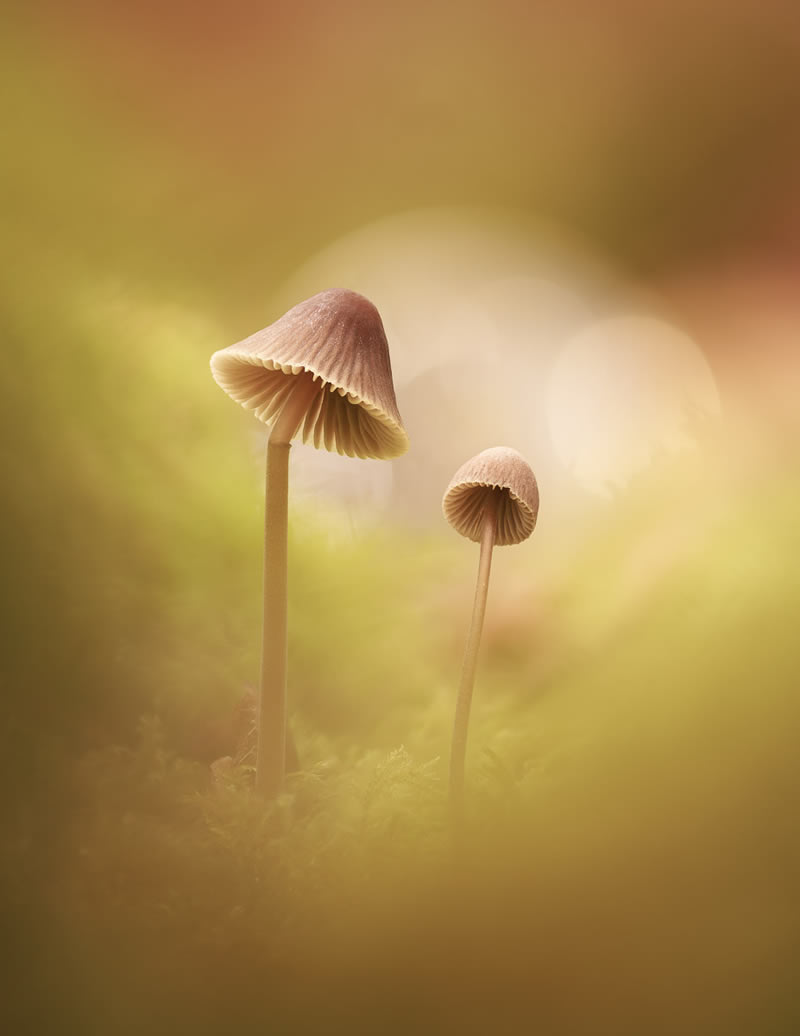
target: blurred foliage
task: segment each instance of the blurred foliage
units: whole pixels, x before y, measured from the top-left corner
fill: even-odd
[[[63,253],[234,314],[246,330],[270,285],[329,240],[376,217],[426,204],[500,204],[564,224],[631,268],[647,270],[750,242],[783,240],[800,156],[794,127],[800,102],[798,12],[794,4],[744,0],[737,5],[621,2],[613,14],[588,0],[573,0],[560,6],[467,2],[455,23],[449,3],[413,3],[401,9],[305,0],[302,5],[199,2],[188,8],[149,4],[119,7],[83,0],[68,7],[42,0],[15,11],[3,40],[5,237],[12,266],[20,249]]]
[[[250,797],[247,769],[208,767],[216,757],[235,754],[236,704],[257,678],[262,487],[259,454],[245,448],[253,422],[222,399],[205,366],[223,332],[195,314],[76,268],[41,268],[39,307],[11,280],[2,307],[14,361],[2,379],[6,497],[3,526],[5,882],[16,949],[6,1010],[19,1026],[82,1032],[205,1032],[264,1023],[281,1032],[336,1031],[527,1031],[533,1023],[547,1032],[789,1033],[798,1021],[792,990],[798,928],[797,642],[793,620],[800,604],[796,551],[800,501],[792,454],[764,439],[738,452],[729,425],[692,457],[664,458],[590,517],[591,535],[528,544],[497,555],[471,731],[469,828],[456,856],[447,830],[444,791],[452,703],[477,558],[472,547],[445,528],[425,533],[386,525],[356,535],[323,507],[293,510],[291,539],[291,708],[302,766],[273,810]],[[511,572],[517,596],[503,601]]]
[[[768,465],[750,470],[746,495],[728,446],[710,444],[692,459],[663,460],[594,517],[594,531],[552,565],[532,543],[498,555],[470,738],[470,810],[465,838],[454,845],[447,826],[444,765],[476,552],[445,528],[434,534],[384,527],[354,536],[323,511],[294,511],[291,542],[291,702],[302,766],[272,809],[251,796],[248,769],[207,765],[235,750],[232,713],[257,668],[261,476],[241,445],[248,419],[227,407],[194,353],[211,349],[214,331],[182,313],[94,286],[90,302],[77,278],[26,330],[27,349],[14,372],[21,384],[52,382],[53,390],[24,397],[37,465],[6,451],[20,493],[5,520],[20,538],[5,562],[16,587],[39,575],[8,607],[6,665],[14,680],[6,786],[17,803],[5,863],[18,932],[16,1023],[75,1032],[213,1032],[257,1025],[276,1032],[469,1032],[787,1034],[799,1023],[793,989],[798,927],[797,642],[792,618],[800,605],[795,552],[800,496],[792,470]],[[502,596],[509,565],[528,587],[505,612]],[[56,313],[62,350],[49,345]],[[100,362],[112,327],[117,347]],[[77,399],[80,421],[64,415]]]
[[[447,831],[441,766],[430,753],[444,748],[442,734],[417,739],[416,759],[403,749],[330,757],[331,746],[370,738],[372,719],[350,715],[351,729],[335,738],[305,733],[300,740],[301,757],[319,762],[292,778],[272,810],[247,794],[245,773],[218,778],[170,752],[158,720],[142,723],[136,746],[95,751],[80,763],[73,786],[81,807],[71,826],[63,870],[51,888],[70,965],[70,989],[98,1031],[219,1031],[220,1025],[265,1025],[282,1032],[446,1031],[454,1024],[468,1031],[520,1032],[535,1024],[546,1032],[789,1033],[798,1020],[793,996],[800,838],[796,822],[797,639],[788,618],[800,603],[800,584],[785,564],[800,503],[795,486],[763,485],[760,500],[716,519],[708,536],[648,592],[648,600],[599,643],[585,643],[585,613],[597,607],[619,562],[612,546],[577,561],[568,577],[567,604],[552,621],[569,643],[555,687],[534,703],[521,693],[529,679],[520,671],[516,695],[493,701],[498,658],[485,657],[472,730],[472,806],[465,840],[454,846]],[[384,649],[381,692],[389,710],[401,707],[406,687]],[[419,706],[419,722],[438,709],[449,720],[449,700]],[[646,531],[636,519],[623,532],[629,544]]]
[[[443,201],[512,206],[527,218],[560,219],[630,268],[649,269],[738,243],[780,239],[797,163],[797,39],[792,5],[713,6],[628,4],[620,21],[600,7],[479,6],[455,22],[451,5],[365,20],[358,4],[211,8],[118,7],[34,4],[15,13],[0,44],[4,85],[3,235],[0,244],[0,455],[4,491],[0,514],[3,845],[1,868],[9,946],[2,1011],[8,1032],[147,1033],[291,1032],[507,1032],[787,1036],[797,1031],[798,880],[797,532],[800,522],[796,442],[765,427],[731,428],[688,463],[665,460],[570,532],[497,558],[470,736],[468,828],[456,853],[446,823],[444,787],[453,698],[477,557],[445,528],[425,533],[391,525],[353,536],[323,506],[293,509],[291,543],[291,715],[302,765],[272,809],[249,795],[247,766],[209,767],[237,750],[237,708],[257,677],[262,483],[251,418],[222,399],[206,368],[210,353],[263,323],[265,298],[301,259],[339,233],[379,215]]]

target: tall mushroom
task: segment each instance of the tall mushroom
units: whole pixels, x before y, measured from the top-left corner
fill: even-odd
[[[450,800],[455,813],[460,814],[463,798],[465,758],[469,717],[480,640],[486,605],[493,547],[518,543],[530,537],[536,523],[539,505],[539,493],[534,473],[526,461],[516,450],[506,447],[496,447],[481,451],[458,469],[445,492],[442,507],[447,521],[462,535],[480,544],[479,568],[470,627],[462,669],[455,714],[450,763]]]
[[[278,793],[284,776],[286,747],[287,593],[287,514],[289,450],[295,435],[319,448],[361,458],[393,458],[408,450],[408,440],[396,404],[388,346],[380,315],[374,305],[360,294],[346,290],[328,290],[296,305],[275,323],[236,344],[216,352],[211,359],[212,377],[231,397],[272,428],[267,444],[262,662],[258,720],[256,788],[269,798]]]

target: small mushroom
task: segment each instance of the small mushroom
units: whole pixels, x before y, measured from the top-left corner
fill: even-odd
[[[539,505],[539,493],[534,473],[526,461],[516,450],[506,447],[495,447],[483,451],[460,467],[449,484],[443,499],[443,512],[448,522],[462,535],[480,544],[479,568],[471,622],[462,669],[455,714],[450,765],[450,800],[456,816],[460,815],[463,797],[465,757],[469,717],[480,640],[486,605],[493,547],[519,543],[530,536],[536,524]]]
[[[289,450],[295,436],[319,448],[361,458],[394,458],[406,452],[409,443],[396,404],[388,346],[380,315],[374,305],[362,296],[349,290],[328,290],[296,305],[274,324],[211,356],[212,377],[231,397],[272,428],[267,444],[262,665],[258,718],[256,788],[270,798],[279,792],[285,772],[287,712],[286,707],[287,630],[287,526]]]

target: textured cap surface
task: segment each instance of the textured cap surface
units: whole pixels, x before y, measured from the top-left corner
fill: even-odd
[[[333,452],[366,458],[391,458],[405,453],[409,444],[396,404],[387,340],[379,313],[370,301],[355,292],[337,289],[320,293],[292,308],[275,323],[238,343],[215,353],[210,360],[213,377],[225,392],[267,424],[274,424],[292,390],[292,377],[306,371],[319,381],[320,392],[313,396],[298,433],[302,441]]]
[[[495,543],[499,546],[519,543],[531,535],[537,520],[539,504],[538,488],[533,471],[523,457],[516,450],[506,447],[495,447],[483,451],[460,467],[449,484],[443,499],[443,512],[448,522],[462,535],[476,542],[480,542],[483,523],[483,510],[488,497],[495,491],[500,491],[497,513],[497,527]]]

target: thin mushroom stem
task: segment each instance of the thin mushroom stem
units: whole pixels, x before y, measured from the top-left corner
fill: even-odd
[[[296,382],[273,428],[267,443],[264,572],[263,588],[264,594],[261,677],[258,716],[258,742],[256,766],[256,790],[271,799],[279,793],[285,775],[287,715],[286,698],[288,629],[287,618],[288,492],[288,474],[291,439],[296,433],[314,395],[322,389],[309,373],[295,375]]]
[[[486,606],[493,548],[496,539],[498,491],[494,489],[487,497],[484,507],[478,573],[470,628],[462,668],[456,707],[450,762],[450,797],[451,807],[456,818],[461,818],[463,803],[465,758],[469,717],[479,648]]]

